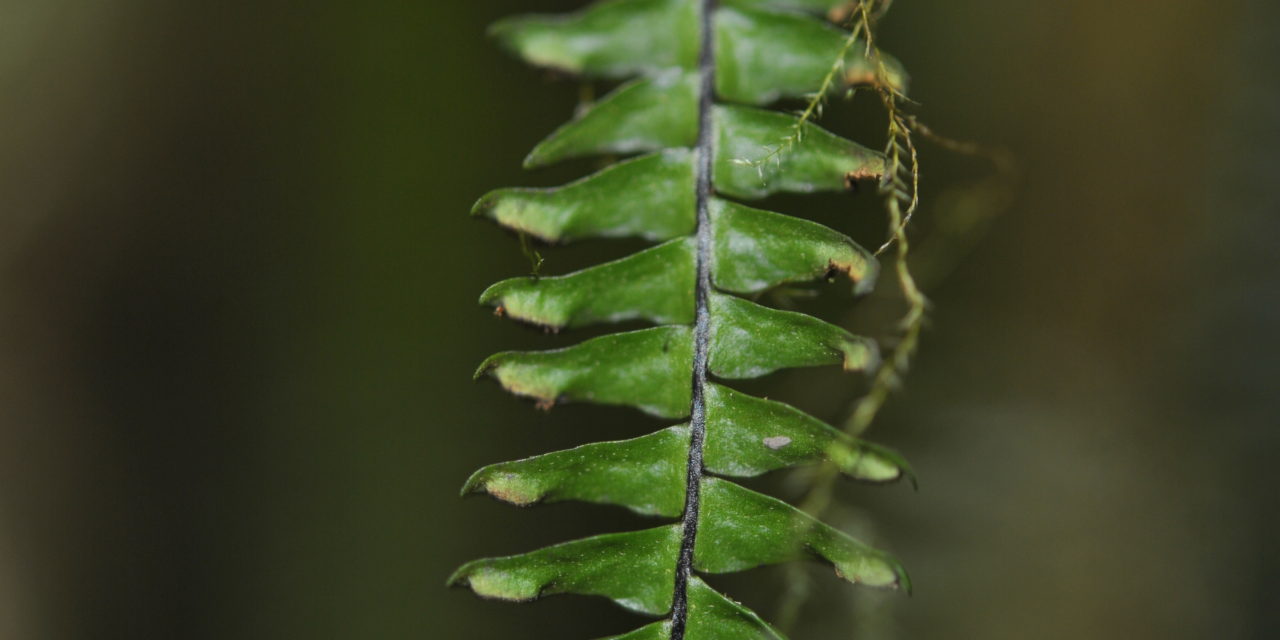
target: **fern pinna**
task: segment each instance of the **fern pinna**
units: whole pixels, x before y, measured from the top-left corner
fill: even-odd
[[[780,633],[755,614],[709,587],[698,575],[733,572],[809,556],[828,562],[844,580],[875,586],[910,588],[900,563],[784,503],[731,481],[793,466],[827,461],[852,478],[883,483],[906,474],[905,462],[887,449],[851,437],[785,404],[749,396],[719,382],[758,377],[783,368],[841,364],[846,371],[869,371],[879,362],[875,343],[813,317],[763,306],[744,298],[784,283],[848,276],[856,294],[870,290],[878,270],[874,256],[844,235],[819,224],[739,204],[780,192],[836,191],[885,173],[885,157],[791,115],[761,108],[780,99],[802,97],[833,86],[827,73],[840,55],[838,86],[887,80],[896,90],[904,77],[896,63],[881,56],[874,69],[861,46],[848,46],[849,34],[817,17],[839,14],[845,0],[606,0],[573,15],[520,17],[495,24],[493,32],[507,48],[536,65],[591,78],[626,82],[537,145],[524,162],[528,168],[589,155],[640,154],[562,188],[502,189],[482,197],[473,213],[551,244],[593,237],[639,236],[660,243],[628,257],[559,277],[520,277],[497,283],[480,300],[508,317],[552,330],[639,319],[657,327],[608,335],[555,351],[497,353],[476,372],[545,407],[568,400],[630,406],[662,419],[688,421],[633,440],[600,443],[482,468],[463,487],[515,504],[576,500],[617,505],[673,522],[645,530],[596,536],[514,556],[478,560],[461,567],[449,581],[483,596],[519,602],[558,592],[603,596],[657,621],[617,638],[679,640],[781,638]]]

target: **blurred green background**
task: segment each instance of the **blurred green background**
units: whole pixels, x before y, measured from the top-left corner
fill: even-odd
[[[469,375],[494,350],[568,344],[582,335],[545,337],[500,321],[474,304],[485,284],[529,270],[514,238],[466,215],[472,200],[495,186],[555,184],[586,172],[586,164],[527,174],[518,168],[525,151],[573,112],[577,88],[506,58],[482,33],[489,21],[518,11],[571,9],[570,0],[191,3],[167,0],[0,0],[0,638],[589,638],[625,631],[637,622],[604,602],[568,597],[520,606],[479,601],[442,583],[458,563],[639,523],[612,510],[571,504],[523,511],[455,495],[469,472],[482,464],[654,429],[656,423],[623,411],[571,405],[543,414]],[[914,573],[916,596],[865,594],[818,572],[799,638],[1163,639],[1280,637],[1277,344],[1280,135],[1280,9],[1267,0],[898,1],[883,26],[880,42],[909,65],[921,116],[945,133],[1013,149],[1024,175],[1011,207],[930,292],[936,312],[908,386],[874,427],[874,438],[903,450],[921,472],[922,489],[845,487],[836,519],[898,553]],[[985,165],[926,146],[922,248],[937,239]],[[873,196],[778,199],[772,206],[830,223],[873,245],[884,230]],[[838,420],[857,385],[831,371],[774,376],[764,388],[826,419]],[[894,309],[891,298],[854,306],[827,291],[809,310],[884,332]],[[718,583],[770,614],[782,573],[765,570]],[[623,253],[638,245],[608,242],[545,252],[553,274]],[[859,106],[835,109],[825,125],[878,147],[882,121]],[[800,489],[795,478],[760,485],[790,498]]]

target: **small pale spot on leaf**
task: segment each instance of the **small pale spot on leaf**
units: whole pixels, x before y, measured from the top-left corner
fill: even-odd
[[[763,443],[769,448],[773,450],[778,450],[788,445],[792,442],[792,439],[786,436],[774,436],[772,437],[767,437],[763,439]]]

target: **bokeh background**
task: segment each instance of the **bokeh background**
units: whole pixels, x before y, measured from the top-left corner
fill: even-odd
[[[625,631],[637,621],[606,603],[569,596],[521,606],[484,602],[442,584],[458,563],[641,522],[610,509],[570,505],[521,510],[455,495],[469,472],[482,464],[654,429],[655,423],[623,411],[571,405],[542,414],[469,376],[490,351],[568,344],[580,336],[544,336],[501,322],[474,304],[485,284],[529,270],[514,238],[466,215],[472,200],[495,186],[557,184],[589,170],[585,163],[526,175],[518,166],[525,151],[573,112],[578,88],[510,60],[482,35],[486,23],[515,11],[571,9],[571,0],[192,3],[168,0],[0,0],[0,638],[590,638]],[[990,167],[925,146],[925,206],[917,227],[935,313],[914,372],[872,432],[915,462],[922,488],[842,486],[836,520],[900,554],[914,573],[916,596],[865,594],[818,572],[797,638],[1163,639],[1280,637],[1277,348],[1280,133],[1280,10],[1269,0],[898,1],[880,37],[912,69],[919,114],[941,132],[1013,150],[1022,176],[1008,203],[969,189]],[[819,219],[873,245],[884,231],[873,195],[780,199],[770,206]],[[773,376],[765,388],[817,415],[838,421],[858,383],[825,370]],[[805,309],[882,336],[897,309],[890,294],[853,306],[830,286]],[[877,147],[883,124],[868,95],[833,110],[825,125]],[[785,575],[768,570],[717,582],[769,615]],[[566,271],[639,246],[608,242],[545,252],[548,272]],[[757,485],[791,498],[804,484],[794,475]],[[982,224],[971,219],[983,204],[1004,212]]]

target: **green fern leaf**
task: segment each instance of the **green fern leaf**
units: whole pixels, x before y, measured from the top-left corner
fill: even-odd
[[[743,298],[785,284],[847,276],[855,295],[871,290],[879,270],[875,257],[848,237],[819,224],[738,204],[773,194],[845,190],[858,180],[883,176],[885,156],[788,114],[761,108],[780,98],[807,96],[824,88],[824,74],[843,51],[837,87],[869,82],[873,74],[860,46],[845,47],[848,34],[812,15],[836,12],[848,3],[833,0],[605,0],[572,15],[519,17],[500,22],[491,30],[503,46],[535,65],[624,83],[539,143],[524,162],[531,168],[585,156],[642,154],[563,187],[501,189],[482,196],[472,213],[550,243],[629,235],[661,243],[629,256],[561,276],[512,278],[493,285],[479,299],[502,315],[551,330],[639,320],[657,326],[606,335],[553,351],[503,352],[488,358],[476,372],[545,409],[566,401],[626,406],[679,424],[630,440],[597,443],[482,468],[465,483],[463,494],[482,493],[518,506],[570,500],[612,505],[672,522],[646,530],[599,535],[508,557],[483,559],[466,564],[449,580],[484,597],[523,601],[561,592],[601,596],[656,620],[618,640],[782,638],[754,613],[708,587],[696,574],[726,573],[808,558],[826,562],[849,583],[909,589],[909,580],[900,563],[787,504],[738,485],[732,480],[827,460],[849,478],[876,483],[914,477],[905,461],[893,451],[850,436],[783,403],[756,398],[707,379],[746,380],[787,368],[831,366],[858,373],[876,368],[880,357],[874,342],[802,313],[772,309]],[[882,57],[891,88],[902,91],[907,78],[896,61]],[[783,155],[770,150],[792,136],[797,140]]]
[[[651,240],[664,240],[693,234],[696,225],[693,156],[690,150],[674,149],[622,162],[572,184],[557,188],[543,189],[518,188],[496,190],[482,197],[473,208],[472,213],[490,218],[504,226],[549,242],[569,242],[583,238],[636,236]]]

